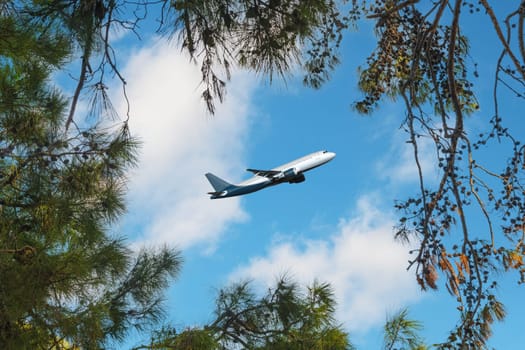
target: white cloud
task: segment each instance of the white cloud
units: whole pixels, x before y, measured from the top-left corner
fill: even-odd
[[[406,132],[400,131],[393,136],[392,146],[382,159],[376,163],[376,170],[380,178],[389,180],[393,184],[403,184],[419,182],[419,175],[417,165],[414,159],[414,149],[412,143],[404,142],[409,136]],[[427,138],[418,138],[418,155],[421,168],[425,181],[436,181],[438,172],[437,164],[435,154],[435,147],[433,142]]]
[[[238,169],[244,156],[244,144],[249,132],[250,96],[254,89],[253,79],[239,73],[234,74],[228,88],[228,95],[224,104],[218,104],[216,115],[210,116],[205,109],[205,105],[200,96],[200,69],[174,47],[165,43],[145,48],[131,55],[123,71],[127,81],[127,94],[131,103],[130,130],[142,140],[139,167],[130,174],[131,182],[129,188],[130,210],[133,214],[127,220],[143,228],[143,236],[138,238],[143,243],[170,243],[182,248],[204,243],[210,249],[229,224],[246,219],[247,215],[241,207],[238,199],[211,201],[205,193],[212,189],[203,175],[210,170],[228,179],[234,169]],[[125,111],[125,105],[119,109]]]
[[[395,311],[410,302],[414,302],[420,298],[419,290],[411,273],[406,271],[408,256],[408,248],[394,241],[392,236],[393,219],[373,205],[373,201],[369,196],[359,199],[357,212],[350,218],[341,220],[337,232],[326,240],[306,240],[274,243],[266,256],[252,258],[247,266],[240,267],[229,276],[233,280],[246,278],[262,284],[266,287],[270,286],[278,275],[289,274],[300,283],[308,284],[317,279],[322,282],[329,282],[334,287],[338,305],[337,319],[342,322],[352,332],[365,332],[371,327],[383,324],[387,311]]]

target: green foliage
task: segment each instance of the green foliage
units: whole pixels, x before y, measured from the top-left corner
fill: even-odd
[[[214,98],[222,101],[225,91],[225,80],[229,79],[230,67],[235,64],[265,75],[271,80],[276,75],[283,77],[297,64],[301,64],[306,71],[305,83],[316,88],[329,77],[329,73],[338,62],[337,49],[342,39],[341,31],[347,27],[348,18],[341,16],[337,8],[337,3],[332,0],[299,1],[287,0],[255,1],[237,1],[207,0],[196,1],[178,0],[172,2],[168,9],[174,13],[176,35],[179,30],[182,47],[194,57],[202,56],[202,80],[205,86],[203,96],[210,112],[214,112]],[[213,68],[218,65],[225,69],[225,78]],[[302,55],[302,47],[308,48]]]
[[[418,333],[422,328],[421,323],[417,321],[408,319],[408,311],[405,309],[399,312],[388,319],[384,327],[384,350],[390,350],[394,349],[403,350],[424,350],[427,349]]]
[[[223,349],[215,338],[215,336],[207,329],[187,329],[178,334],[173,328],[167,327],[163,327],[162,329],[155,331],[149,344],[148,345],[144,345],[134,348],[134,350],[143,349],[149,349],[196,350],[216,350]]]
[[[464,113],[470,114],[478,109],[478,104],[471,87],[468,74],[467,64],[469,57],[469,48],[466,36],[457,36],[449,25],[437,25],[417,9],[405,6],[384,16],[382,6],[376,7],[370,6],[376,10],[364,10],[364,12],[380,18],[376,26],[378,41],[377,47],[367,60],[366,67],[360,71],[359,87],[366,94],[364,99],[353,104],[356,110],[365,114],[371,114],[378,106],[382,97],[386,95],[393,98],[404,95],[414,107],[427,103],[432,104],[437,115],[455,111],[453,98]],[[455,92],[450,91],[451,86],[448,81],[454,79]],[[449,60],[453,60],[454,66],[451,70]]]
[[[171,249],[140,252],[137,256],[127,248],[123,239],[110,234],[109,227],[124,211],[125,172],[136,160],[137,141],[129,136],[126,124],[103,130],[96,125],[72,131],[66,128],[66,99],[48,82],[50,74],[69,58],[71,44],[51,23],[33,23],[31,17],[21,11],[0,15],[0,122],[0,281],[0,348],[13,349],[60,347],[67,343],[87,349],[101,348],[108,339],[121,340],[132,326],[141,329],[161,316],[160,300],[169,279],[177,274],[181,261],[179,253]]]
[[[331,288],[328,284],[315,283],[304,291],[296,284],[283,278],[262,297],[257,296],[248,283],[238,283],[220,291],[216,301],[215,321],[199,329],[188,329],[180,333],[171,328],[164,328],[155,334],[150,344],[139,347],[136,349],[175,349],[179,350],[192,349],[207,349],[294,350],[322,350],[326,349],[337,350],[349,350],[353,348],[348,339],[348,334],[335,324],[334,314],[335,310],[335,302]]]

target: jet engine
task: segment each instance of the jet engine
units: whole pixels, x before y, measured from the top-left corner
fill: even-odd
[[[290,168],[288,169],[281,172],[281,173],[274,177],[274,181],[282,182],[295,183],[299,183],[305,181],[305,177],[302,173],[298,172],[296,168]]]
[[[290,179],[295,178],[298,174],[296,168],[291,168],[286,170],[282,173],[282,177],[287,180]]]
[[[296,175],[296,176],[288,181],[290,183],[300,183],[305,181],[305,177],[303,173]]]

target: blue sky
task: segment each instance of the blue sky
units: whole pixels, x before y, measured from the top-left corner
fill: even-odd
[[[240,279],[251,279],[261,290],[285,272],[305,285],[316,279],[333,284],[339,304],[337,318],[350,333],[351,341],[360,349],[380,349],[381,327],[388,315],[409,306],[411,316],[422,321],[425,327],[424,335],[429,343],[442,341],[456,322],[455,302],[443,286],[439,292],[421,293],[411,271],[406,271],[409,247],[394,241],[392,228],[395,224],[394,200],[413,194],[417,176],[406,135],[399,129],[405,114],[400,105],[388,101],[372,116],[362,117],[351,110],[351,103],[360,96],[356,88],[357,68],[370,52],[373,36],[365,27],[362,32],[349,34],[345,40],[342,61],[330,81],[318,91],[302,87],[300,76],[272,84],[248,72],[234,71],[225,103],[218,105],[216,115],[210,116],[200,98],[200,71],[174,44],[153,36],[140,42],[128,37],[120,38],[120,64],[127,81],[127,91],[131,104],[130,128],[143,142],[139,166],[129,173],[128,213],[115,229],[128,237],[133,247],[170,245],[181,249],[185,260],[181,274],[167,293],[166,310],[169,323],[179,327],[197,326],[211,321],[216,290]],[[234,182],[247,178],[246,168],[271,168],[322,148],[337,153],[337,157],[326,165],[307,173],[305,183],[277,186],[243,197],[211,201],[206,194],[211,188],[203,174],[209,171]],[[490,343],[494,348],[505,349],[525,341],[522,329],[525,307],[521,305],[522,291],[510,277],[499,290],[507,306],[508,318],[498,326]],[[480,83],[482,111],[472,117],[470,127],[473,132],[482,126],[491,114],[490,107],[482,108],[491,91]],[[429,147],[426,159],[428,178],[438,178]],[[115,87],[114,103],[123,115],[126,107]],[[518,112],[517,106],[509,105],[508,110]],[[523,130],[523,121],[514,123]],[[486,53],[487,44],[479,52]]]

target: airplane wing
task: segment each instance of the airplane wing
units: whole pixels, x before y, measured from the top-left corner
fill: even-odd
[[[281,171],[273,170],[268,170],[252,169],[250,168],[245,170],[253,173],[258,176],[266,177],[271,179],[272,178],[276,175],[280,173],[281,173]]]

